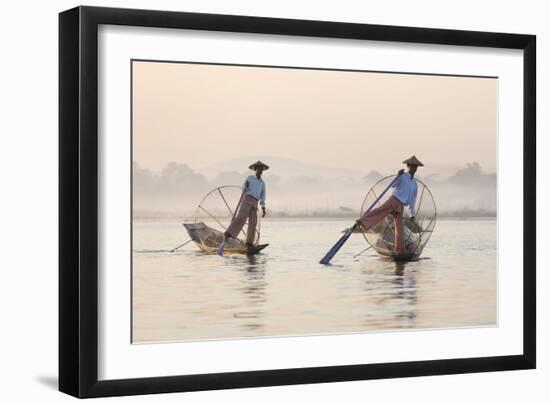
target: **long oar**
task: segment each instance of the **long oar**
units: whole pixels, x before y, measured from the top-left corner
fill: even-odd
[[[242,192],[240,198],[236,207],[233,213],[231,221],[232,223],[235,218],[236,214],[240,206],[242,201],[245,194],[245,191]],[[224,236],[217,250],[217,255],[222,256],[223,256],[223,253],[225,245],[225,236]]]
[[[330,263],[331,260],[337,253],[349,238],[353,232],[357,225],[358,224],[353,224],[346,232],[335,244],[326,254],[321,260],[320,263],[325,265]],[[364,214],[369,213],[384,195],[394,184],[401,174],[398,174],[392,181],[376,199],[369,207]]]

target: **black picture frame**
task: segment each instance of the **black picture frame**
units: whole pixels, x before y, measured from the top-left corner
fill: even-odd
[[[59,311],[59,390],[79,398],[300,384],[510,370],[535,368],[536,364],[536,110],[536,37],[532,35],[481,32],[270,18],[143,10],[87,7],[77,7],[59,14]],[[524,147],[523,164],[524,173],[523,204],[523,353],[519,355],[458,359],[271,370],[98,381],[98,38],[98,28],[100,24],[201,30],[382,41],[518,49],[523,50],[523,143]]]

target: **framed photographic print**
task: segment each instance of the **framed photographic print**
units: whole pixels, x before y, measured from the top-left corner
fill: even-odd
[[[535,368],[536,361],[535,196],[535,36],[527,35],[159,11],[80,7],[60,13],[60,130],[60,262],[59,389],[78,398],[477,372]]]

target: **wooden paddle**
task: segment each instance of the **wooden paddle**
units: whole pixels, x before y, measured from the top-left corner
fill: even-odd
[[[326,254],[321,260],[320,263],[325,265],[329,264],[331,260],[341,248],[349,238],[353,232],[357,225],[357,223],[353,224],[346,232],[335,244]],[[369,207],[364,214],[369,213],[384,195],[394,184],[401,175],[400,172],[391,182]]]

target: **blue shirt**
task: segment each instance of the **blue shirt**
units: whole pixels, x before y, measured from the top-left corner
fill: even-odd
[[[408,206],[411,213],[411,216],[415,217],[415,207],[417,192],[417,183],[415,179],[408,173],[403,173],[394,184],[392,188],[396,188],[393,194],[403,205]]]
[[[254,198],[259,201],[261,206],[265,208],[265,199],[266,189],[264,181],[260,178],[255,175],[251,175],[247,177],[247,178],[243,186],[243,190],[246,194],[250,195]]]

